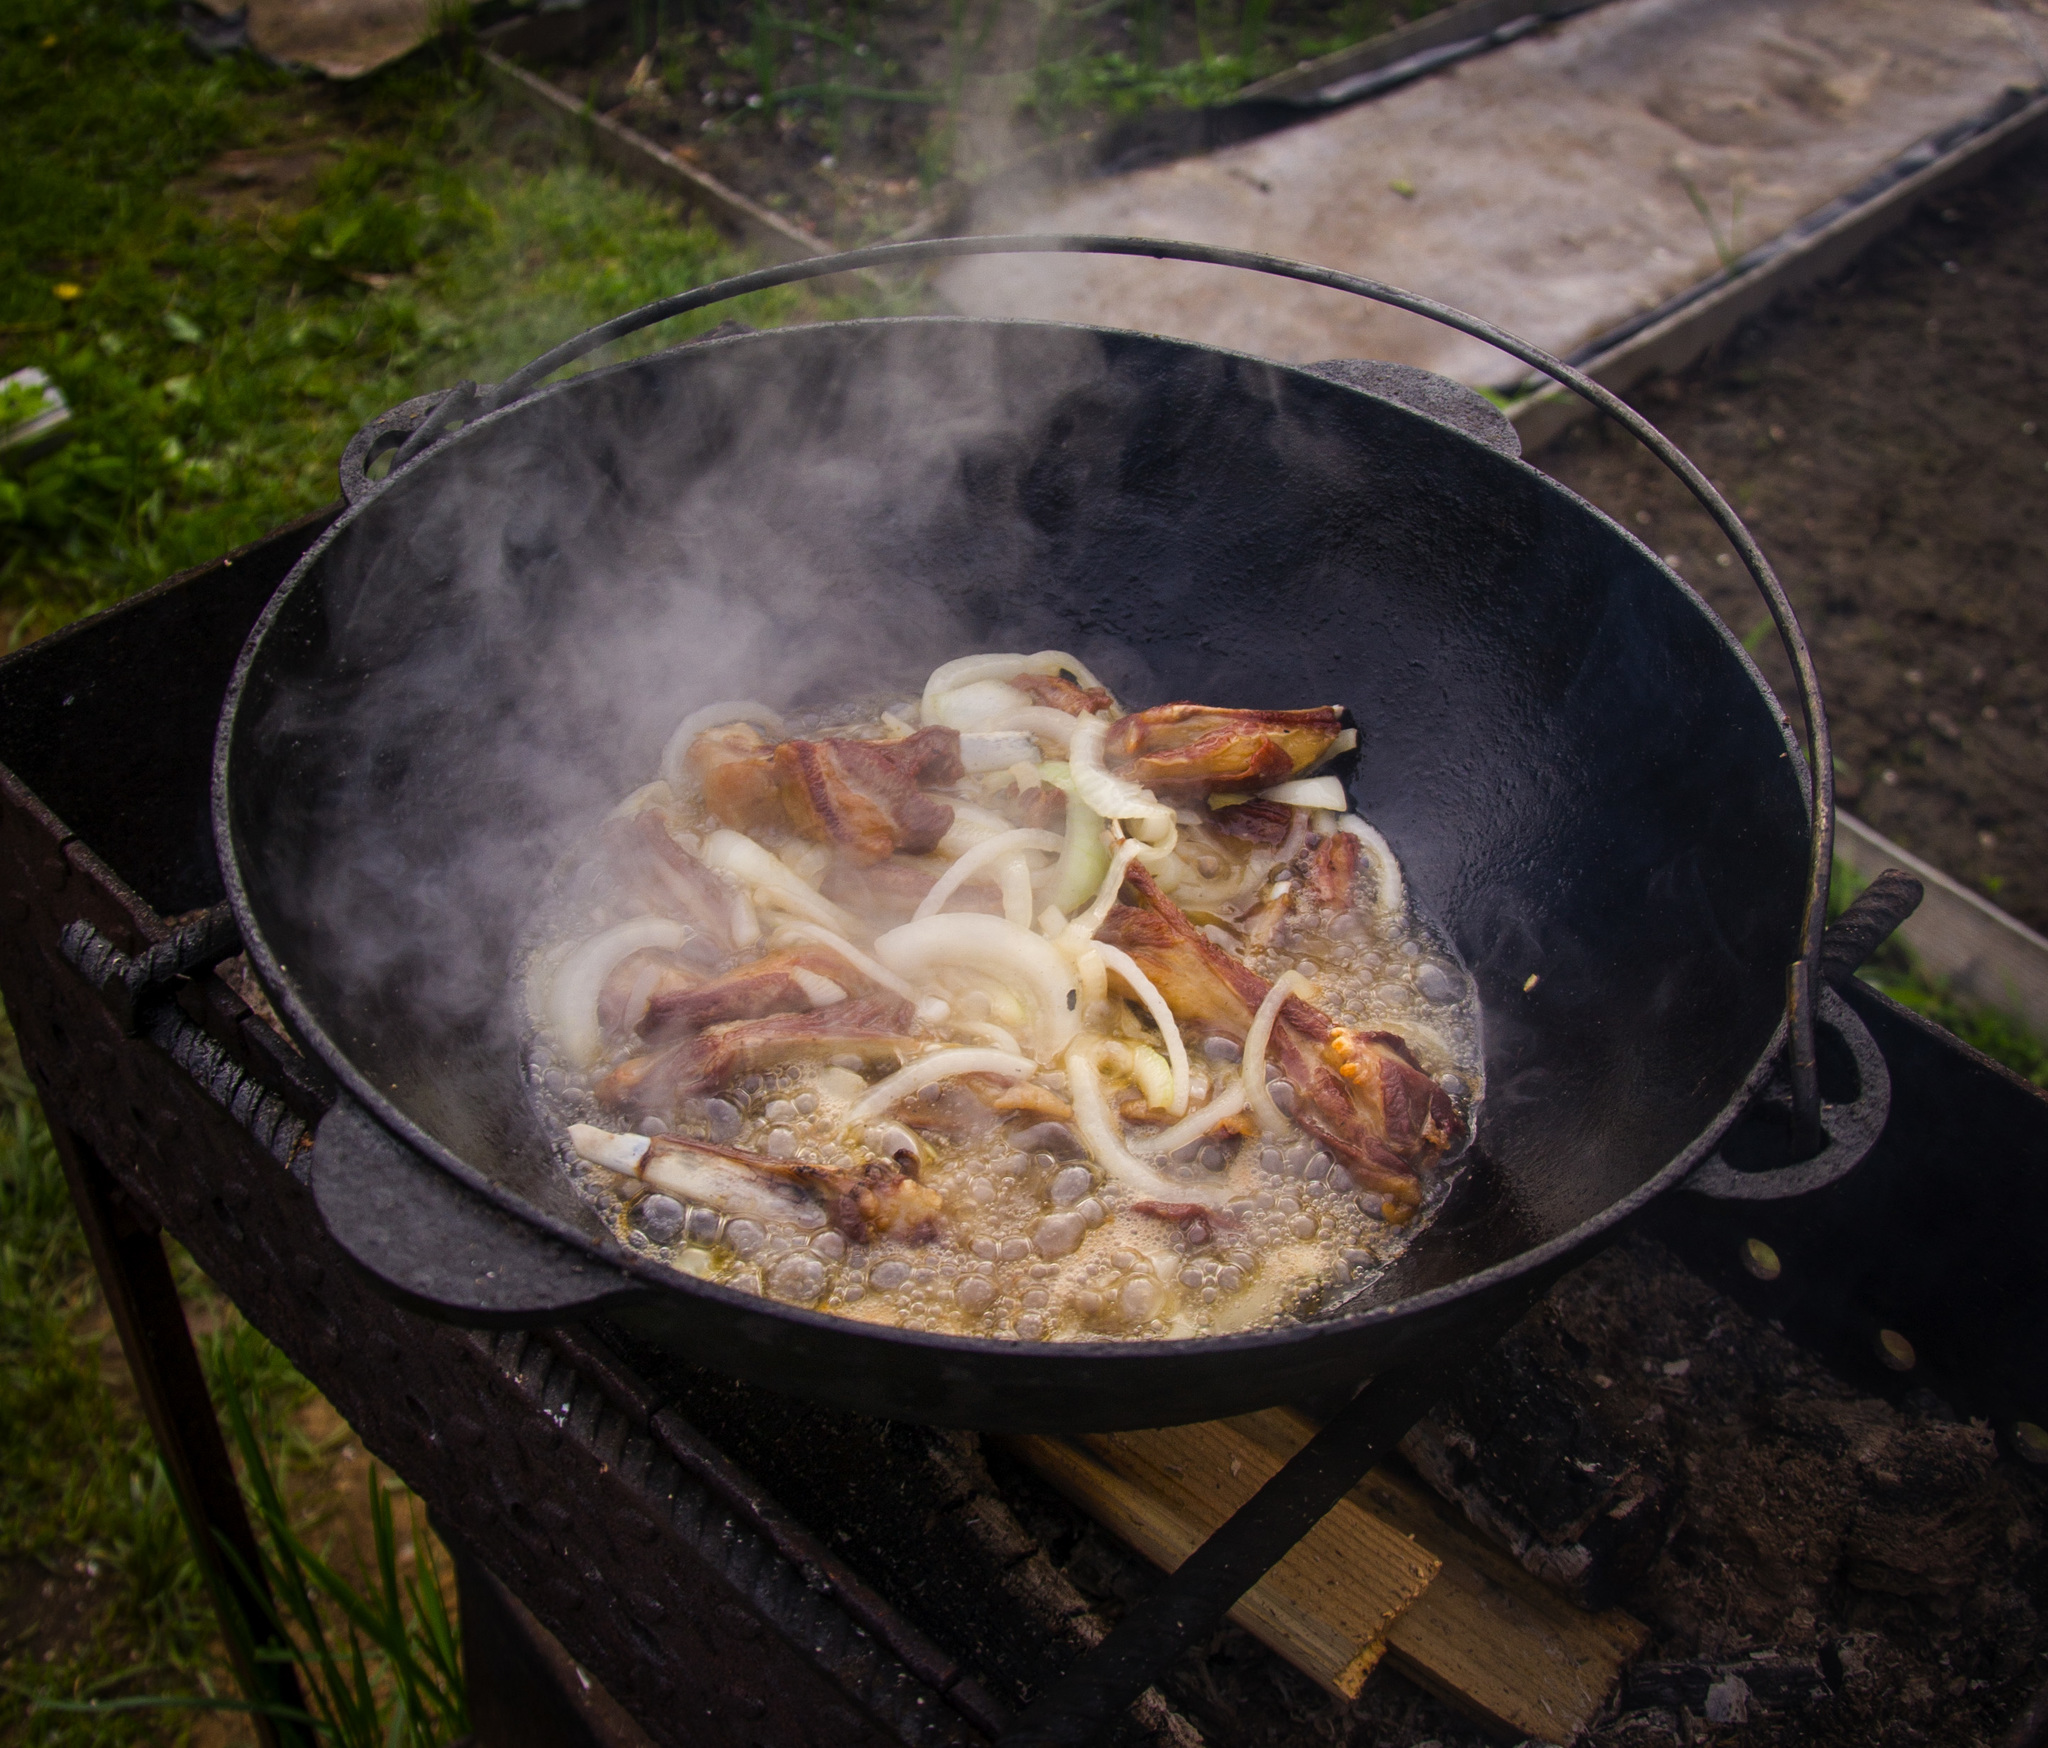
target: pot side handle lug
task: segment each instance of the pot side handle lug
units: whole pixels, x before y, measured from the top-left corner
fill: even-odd
[[[645,1291],[627,1276],[524,1224],[470,1191],[389,1131],[345,1092],[315,1130],[309,1181],[316,1206],[331,1236],[386,1295],[422,1314],[468,1326],[519,1326],[568,1320]]]
[[[1812,1193],[1841,1179],[1865,1157],[1883,1132],[1890,1104],[1890,1074],[1874,1039],[1837,991],[1912,912],[1923,897],[1922,883],[1903,871],[1891,869],[1881,874],[1825,931],[1820,965],[1826,980],[1818,1006],[1817,1029],[1838,1039],[1853,1062],[1857,1089],[1852,1099],[1822,1107],[1824,1145],[1814,1157],[1761,1169],[1738,1169],[1728,1158],[1732,1142],[1739,1152],[1744,1126],[1784,1125],[1787,1115],[1769,1091],[1759,1099],[1715,1152],[1686,1180],[1686,1189],[1720,1200],[1775,1200]]]

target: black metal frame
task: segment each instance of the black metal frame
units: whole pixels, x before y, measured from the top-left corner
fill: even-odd
[[[210,960],[220,940],[162,919],[207,899],[204,740],[241,630],[327,518],[323,516],[0,664],[0,986],[61,1147],[88,1187],[80,1211],[114,1241],[95,1245],[111,1301],[134,1305],[129,1354],[189,1516],[247,1550],[231,1480],[152,1227],[174,1231],[227,1294],[322,1388],[370,1446],[420,1491],[467,1560],[483,1561],[657,1741],[941,1743],[997,1734],[1007,1717],[974,1676],[719,1452],[660,1386],[596,1335],[464,1332],[402,1311],[358,1278],[289,1169],[330,1095],[308,1065],[211,973],[178,977],[138,1003],[137,965],[161,972]],[[1872,992],[1846,984],[1843,997],[1872,1029],[1899,1077],[1889,1128],[1864,1168],[1816,1196],[1788,1202],[1669,1199],[1650,1218],[1699,1265],[1867,1385],[1898,1391],[1927,1379],[2010,1436],[2015,1418],[2048,1419],[2032,1336],[2048,1316],[2048,1285],[2035,1264],[2048,1220],[2048,1100]],[[1426,1404],[1432,1380],[1390,1375],[1338,1418],[1279,1486],[1132,1616],[1134,1638],[1110,1640],[1021,1718],[1019,1740],[1070,1741],[1257,1576],[1256,1536],[1293,1539],[1317,1500]],[[1921,1372],[1901,1378],[1879,1366],[1872,1340],[1879,1326],[1905,1331],[1921,1352]],[[1765,1283],[1739,1271],[1746,1237],[1776,1246],[1785,1276]],[[1895,918],[1840,932],[1839,978]],[[135,759],[130,799],[110,803],[100,774],[119,757]],[[998,1588],[1015,1546],[1004,1545],[979,1581]],[[1946,1157],[1956,1161],[1933,1204],[1927,1190]],[[150,904],[108,865],[111,859],[149,890]]]

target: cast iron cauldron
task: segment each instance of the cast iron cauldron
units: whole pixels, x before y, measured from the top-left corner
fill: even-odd
[[[892,1417],[1010,1429],[1114,1429],[1208,1418],[1336,1391],[1450,1336],[1583,1257],[1632,1212],[1705,1166],[1722,1193],[1779,1194],[1837,1176],[1882,1121],[1883,1067],[1838,1003],[1822,1036],[1835,1140],[1815,1163],[1764,1174],[1733,1170],[1714,1145],[1767,1081],[1787,1030],[1787,966],[1812,964],[1829,813],[1777,703],[1728,629],[1630,534],[1515,456],[1397,401],[1260,359],[1161,338],[1059,325],[938,319],[852,321],[700,341],[525,392],[561,362],[643,322],[758,285],[890,258],[876,251],[772,271],[651,307],[559,350],[489,395],[412,403],[351,446],[352,506],[284,582],[250,637],[227,698],[216,751],[214,811],[223,875],[254,966],[291,1028],[341,1083],[310,1166],[318,1204],[343,1245],[403,1300],[474,1324],[603,1313],[660,1344],[753,1381]],[[938,661],[975,649],[1071,648],[1132,706],[1180,698],[1268,707],[1341,701],[1362,730],[1348,792],[1398,851],[1416,899],[1477,977],[1485,1021],[1485,1100],[1474,1146],[1442,1215],[1391,1271],[1310,1322],[1275,1333],[1170,1343],[1033,1343],[880,1330],[688,1279],[620,1244],[566,1184],[523,1087],[514,966],[525,908],[563,850],[654,767],[663,736],[694,703],[748,693],[779,704],[917,682]],[[895,258],[1006,247],[1088,247],[1244,263],[1400,300],[1342,276],[1150,241],[976,239],[898,248]],[[364,451],[411,434],[388,480],[363,479]]]

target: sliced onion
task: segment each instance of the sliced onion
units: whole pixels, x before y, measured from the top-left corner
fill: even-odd
[[[949,1003],[921,996],[913,986],[827,928],[801,921],[790,921],[779,925],[770,944],[779,946],[792,939],[806,940],[822,946],[835,953],[875,984],[913,1004],[919,1019],[931,1024],[944,1020],[950,1012]]]
[[[950,1023],[955,1031],[974,1038],[993,1048],[1013,1054],[1022,1054],[1022,1046],[1014,1034],[1007,1029],[990,1021],[975,1021],[955,1020]]]
[[[1069,746],[1077,717],[1049,706],[1033,705],[1014,710],[991,720],[984,726],[992,732],[1021,732],[1051,743],[1063,750]]]
[[[784,719],[772,709],[755,700],[723,700],[706,705],[686,715],[668,739],[661,756],[660,769],[663,777],[679,795],[692,789],[684,756],[691,742],[706,729],[743,721],[767,729],[771,736],[780,737],[785,731]]]
[[[1098,717],[1077,717],[1069,748],[1069,762],[1075,786],[1083,801],[1106,819],[1120,819],[1172,826],[1175,811],[1143,787],[1109,773],[1103,762],[1108,724]],[[1165,835],[1155,830],[1153,837]]]
[[[947,727],[963,732],[982,730],[989,721],[1028,706],[1027,695],[999,680],[985,679],[952,689],[928,698],[921,712],[925,724]]]
[[[1247,1102],[1242,1078],[1232,1080],[1206,1104],[1170,1127],[1146,1139],[1135,1139],[1128,1142],[1133,1151],[1146,1158],[1171,1154],[1200,1139],[1221,1123],[1244,1109]]]
[[[1257,799],[1298,808],[1323,809],[1342,813],[1348,801],[1341,781],[1333,775],[1297,779],[1277,785],[1260,792]]]
[[[1140,848],[1134,840],[1125,840],[1111,857],[1109,866],[1089,907],[1074,917],[1060,939],[1073,952],[1091,940],[1117,901],[1128,868]]]
[[[959,800],[948,800],[954,815],[953,823],[937,843],[936,850],[942,856],[955,859],[984,840],[1018,829],[1011,820],[992,810]]]
[[[1033,916],[1033,889],[1032,874],[1023,851],[1015,850],[1001,857],[997,862],[996,869],[1006,919],[1014,925],[1029,930]]]
[[[1005,919],[977,913],[942,913],[904,924],[876,939],[875,956],[900,975],[915,980],[945,967],[956,967],[990,977],[1030,1002],[1035,1020],[1033,1050],[1041,1061],[1049,1061],[1066,1047],[1078,1028],[1079,993],[1069,961],[1046,939]]]
[[[602,1044],[602,1031],[598,1017],[598,1004],[604,985],[618,964],[634,952],[646,949],[679,950],[695,937],[695,929],[665,917],[643,916],[609,927],[570,950],[549,980],[546,1008],[547,1025],[561,1051],[580,1067],[596,1059]]]
[[[1065,841],[1061,836],[1047,831],[1019,828],[983,839],[961,852],[920,902],[913,914],[913,922],[936,914],[961,886],[977,873],[1006,856],[1022,850],[1039,850],[1049,853],[1061,851]]]
[[[1069,1096],[1075,1115],[1074,1126],[1096,1163],[1110,1176],[1136,1195],[1174,1202],[1191,1202],[1211,1209],[1220,1206],[1225,1197],[1220,1184],[1207,1185],[1170,1177],[1128,1149],[1103,1095],[1097,1062],[1105,1039],[1085,1034],[1072,1043],[1064,1057]]]
[[[1120,948],[1096,941],[1092,948],[1107,969],[1120,978],[1145,1007],[1161,1033],[1172,1075],[1172,1101],[1166,1108],[1176,1117],[1187,1109],[1190,1084],[1190,1068],[1185,1046],[1177,1023],[1162,995],[1143,970]]]
[[[974,774],[1008,770],[1013,765],[1024,762],[1035,762],[1039,756],[1037,742],[1030,733],[1014,729],[1000,731],[964,732],[960,734],[960,759],[964,771]]]
[[[937,1050],[916,1060],[870,1088],[846,1113],[845,1122],[850,1126],[868,1122],[912,1094],[937,1081],[981,1072],[1025,1080],[1037,1074],[1037,1065],[1027,1056],[990,1048],[966,1047]]]
[[[1337,829],[1353,836],[1372,854],[1378,879],[1376,908],[1381,917],[1391,919],[1401,911],[1405,902],[1405,887],[1399,864],[1385,838],[1356,813],[1346,813],[1338,820]]]
[[[935,702],[944,695],[971,685],[991,681],[1006,681],[1022,673],[1056,674],[1063,669],[1074,675],[1082,688],[1096,688],[1100,684],[1084,664],[1064,651],[1048,650],[1030,654],[990,653],[961,657],[938,666],[927,679],[923,694],[922,715],[927,724],[936,720],[932,713]]]
[[[1291,1126],[1266,1089],[1265,1060],[1269,1038],[1283,1004],[1290,995],[1306,992],[1310,986],[1298,971],[1289,970],[1275,980],[1255,1015],[1243,1047],[1241,1078],[1248,1102],[1263,1131],[1270,1135],[1284,1134]]]
[[[857,918],[817,893],[785,862],[750,837],[731,829],[721,829],[707,838],[702,859],[710,866],[731,875],[744,886],[754,890],[756,902],[771,901],[799,916],[846,936],[860,931]]]

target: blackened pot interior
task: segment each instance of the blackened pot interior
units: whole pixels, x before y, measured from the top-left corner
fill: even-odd
[[[923,320],[820,325],[685,346],[573,380],[464,430],[347,515],[286,583],[252,638],[227,714],[217,800],[223,863],[254,936],[254,958],[292,1025],[360,1097],[439,1164],[537,1224],[636,1272],[645,1289],[613,1314],[694,1359],[814,1396],[904,1418],[1041,1429],[1167,1424],[1304,1398],[1357,1380],[1535,1269],[1581,1253],[1719,1120],[1771,1042],[1796,941],[1807,843],[1802,767],[1776,705],[1725,627],[1635,540],[1540,472],[1397,405],[1261,360],[1156,338],[1038,324]],[[1071,649],[1131,706],[1177,699],[1271,707],[1344,703],[1362,730],[1349,794],[1398,851],[1413,893],[1480,982],[1487,1083],[1477,1149],[1450,1209],[1386,1276],[1309,1324],[1267,1335],[1167,1343],[1033,1344],[880,1331],[674,1276],[619,1246],[558,1175],[520,1085],[514,958],[525,909],[561,852],[654,767],[682,712],[717,697],[788,703],[894,686],[911,696],[934,663],[976,649]]]

